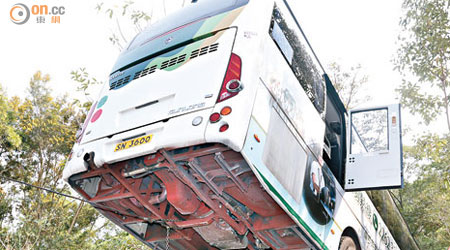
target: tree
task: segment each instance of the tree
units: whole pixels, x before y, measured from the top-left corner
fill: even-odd
[[[404,189],[401,191],[403,200],[401,210],[404,216],[407,221],[413,235],[414,235],[422,249],[447,249],[449,245],[450,229],[450,219],[448,215],[450,211],[448,204],[450,204],[450,197],[448,194],[448,180],[446,180],[440,175],[434,174],[425,175],[412,183],[406,183]]]
[[[113,21],[113,28],[108,39],[114,45],[121,51],[135,35],[141,32],[152,20],[154,10],[151,7],[147,12],[140,7],[133,1],[126,0],[124,1],[118,1],[121,3],[99,2],[96,6],[96,10],[100,13],[105,14],[107,18]],[[166,1],[162,0],[161,5],[165,16],[167,12],[166,7]],[[178,0],[179,4],[176,6],[184,7],[186,3],[186,0]],[[151,4],[154,6],[154,2]]]
[[[47,85],[50,80],[49,75],[44,75],[39,71],[31,78],[27,96],[24,100],[14,97],[8,100],[3,94],[2,101],[14,112],[14,121],[10,125],[18,135],[21,143],[10,149],[7,154],[0,155],[0,160],[8,171],[2,171],[2,177],[7,176],[39,186],[44,186],[63,193],[69,193],[68,186],[61,182],[62,172],[67,157],[75,140],[75,132],[79,125],[79,119],[83,114],[73,105],[67,101],[67,97],[53,98]],[[78,208],[78,204],[61,196],[24,186],[13,185],[11,183],[3,188],[7,191],[1,193],[0,211],[2,212],[2,229],[0,233],[0,240],[5,249],[69,249],[90,248],[92,243],[91,239],[93,235],[90,229],[99,216],[93,209],[89,207],[82,210],[77,221],[71,226]],[[10,209],[14,207],[14,215]],[[3,146],[6,140],[1,140]]]
[[[368,191],[367,193],[389,229],[397,243],[401,249],[419,249],[412,236],[408,233],[409,229],[394,201],[393,196],[386,190]],[[362,94],[369,77],[361,73],[362,65],[353,66],[349,70],[345,70],[336,62],[329,64],[331,79],[342,101],[347,109],[353,108],[366,101],[370,101],[370,96],[363,96]],[[384,120],[376,117],[378,113],[361,113],[362,117],[354,117],[355,121],[355,129],[363,128],[372,131],[387,129],[383,124],[379,122]],[[366,136],[361,138],[365,143],[366,147],[369,149],[376,145],[382,145],[387,142],[382,143],[379,138],[373,136],[379,134],[385,134],[380,132],[371,133]]]
[[[19,135],[14,128],[15,126],[17,115],[17,110],[14,109],[8,101],[6,94],[3,90],[0,84],[0,157],[4,156],[7,154],[11,154],[11,151],[21,145],[21,139]],[[0,161],[0,174],[5,174],[9,170],[5,164]]]
[[[404,0],[403,5],[405,14],[401,20],[400,24],[403,29],[403,33],[399,37],[400,41],[400,45],[395,62],[397,68],[404,78],[403,82],[398,90],[400,94],[403,105],[409,108],[413,114],[419,114],[427,124],[432,121],[439,115],[443,113],[446,117],[446,125],[450,133],[450,115],[449,84],[450,62],[450,38],[449,34],[450,24],[449,14],[450,2],[446,0]],[[415,77],[414,82],[407,78],[410,73]]]
[[[23,99],[16,97],[8,98],[0,87],[0,176],[14,179],[49,188],[61,193],[70,193],[69,186],[61,181],[62,173],[67,157],[75,141],[75,135],[92,103],[88,96],[90,87],[101,82],[89,76],[85,68],[72,72],[72,78],[80,84],[78,90],[83,91],[88,101],[71,100],[66,96],[54,98],[49,87],[50,77],[38,71],[31,79],[27,97]],[[94,208],[52,193],[48,193],[28,186],[15,185],[11,183],[5,184],[5,179],[0,178],[0,245],[5,249],[147,249],[145,245],[103,218]],[[121,16],[130,19],[136,28],[135,32],[142,30],[141,25],[149,22],[149,17],[144,11],[130,9],[133,4],[130,0],[122,6]],[[128,41],[123,34],[117,18],[115,18],[122,41],[118,41],[118,36],[113,36],[109,39],[120,48]],[[115,14],[112,9],[106,11],[112,19]]]
[[[103,250],[116,249],[131,249],[135,250],[148,249],[148,247],[138,240],[114,224],[103,218],[102,221],[102,225],[97,229],[91,229],[91,234],[93,238],[93,249]],[[74,103],[78,104],[82,109],[84,115],[80,121],[80,125],[84,120],[88,111],[89,111],[93,101],[90,97],[90,93],[95,85],[103,84],[104,83],[99,81],[94,77],[93,77],[87,72],[85,68],[81,68],[71,72],[71,78],[76,82],[78,86],[77,90],[83,92],[83,93],[87,100],[85,101],[75,100]],[[82,206],[79,211],[84,211],[86,206]],[[82,214],[78,217],[81,219],[86,219]],[[88,204],[89,209],[94,210],[89,206]],[[96,224],[96,221],[91,222]],[[100,215],[96,212],[97,216]],[[71,222],[73,223],[75,219]]]
[[[398,203],[420,246],[424,249],[443,249],[448,247],[450,224],[448,213],[450,205],[450,152],[449,141],[450,137],[449,82],[450,58],[450,37],[448,32],[450,28],[449,10],[450,2],[445,0],[404,0],[403,5],[405,12],[400,22],[403,32],[400,36],[400,45],[395,62],[397,70],[402,74],[403,80],[398,90],[403,106],[408,108],[412,114],[417,114],[426,125],[436,121],[438,117],[445,117],[443,127],[447,128],[445,134],[428,133],[416,137],[414,146],[405,147],[406,164],[408,168],[412,170],[417,179],[412,182],[406,184],[404,189],[396,193]]]
[[[101,237],[97,237],[94,244],[96,246],[92,249],[101,250],[119,249],[128,250],[147,250],[149,246],[145,245],[127,232],[118,227],[111,222],[107,222],[105,226],[105,233]]]
[[[366,95],[362,97],[362,92],[365,86],[368,81],[368,76],[364,74],[361,74],[362,67],[360,64],[353,66],[348,69],[343,69],[341,65],[336,62],[332,62],[329,66],[330,74],[330,78],[344,105],[347,109],[351,109],[361,104],[361,103],[369,101],[370,97]]]
[[[116,46],[121,51],[124,47],[134,35],[142,31],[145,26],[150,22],[152,15],[138,8],[135,8],[135,3],[132,1],[124,1],[118,5],[117,4],[107,5],[103,2],[97,3],[96,10],[100,13],[104,13],[110,20],[114,20],[115,27],[115,31],[112,31],[109,39],[112,44]],[[135,32],[124,32],[123,26],[127,27],[126,31],[132,30]],[[127,22],[131,21],[131,23],[126,23],[124,26],[123,21]],[[165,4],[165,1],[162,2]],[[121,23],[119,19],[122,21]]]
[[[418,178],[412,182],[406,183],[404,189],[396,191],[397,203],[409,226],[413,235],[422,249],[445,249],[448,245],[448,240],[450,236],[450,218],[448,215],[450,211],[450,179],[449,175],[450,167],[450,148],[448,144],[449,139],[448,135],[444,136],[440,136],[435,134],[429,134],[416,139],[414,146],[404,147],[407,169],[411,169]]]

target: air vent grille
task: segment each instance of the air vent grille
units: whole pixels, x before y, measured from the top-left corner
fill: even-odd
[[[217,51],[220,44],[216,43],[211,45],[200,48],[192,51],[189,57],[191,59],[210,53]],[[181,63],[185,62],[188,54],[184,54],[177,57],[174,57],[168,60],[162,62],[158,69],[162,70],[174,66]],[[111,83],[110,84],[110,90],[117,89],[129,83],[130,82],[131,74],[121,78]],[[154,65],[150,67],[135,73],[132,80],[135,80],[150,74],[154,73],[158,67],[158,65]]]
[[[129,75],[127,76],[122,78],[110,84],[110,89],[114,89],[119,88],[122,86],[127,84],[130,80],[131,75]]]
[[[199,49],[195,49],[197,50],[193,50],[191,53],[191,55],[190,59],[196,58],[197,57],[199,53]]]
[[[200,56],[204,55],[208,53],[209,46],[207,47],[203,47],[200,51]]]
[[[218,43],[216,43],[209,46],[209,53],[217,51],[218,47]]]

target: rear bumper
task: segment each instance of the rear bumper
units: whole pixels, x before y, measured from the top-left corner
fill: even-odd
[[[76,144],[73,149],[73,155],[71,160],[67,164],[63,173],[63,178],[67,181],[69,177],[75,174],[83,172],[87,170],[87,163],[84,162],[83,157],[86,153],[95,152],[94,164],[101,167],[104,163],[109,164],[153,153],[162,148],[176,148],[205,143],[205,133],[208,122],[208,118],[213,109],[210,108],[172,118],[165,122],[162,121],[157,123],[135,129],[115,135],[110,138],[104,138],[80,145]],[[148,135],[153,134],[152,139],[149,143],[123,150],[115,152],[116,145],[130,139],[144,135]],[[197,126],[192,125],[193,119],[199,116],[203,118],[202,122]]]
[[[96,166],[101,166],[104,164],[110,164],[126,160],[153,153],[162,148],[170,149],[179,148],[206,143],[221,143],[236,151],[240,151],[243,146],[247,129],[246,122],[243,122],[243,117],[247,117],[249,109],[244,109],[233,111],[233,113],[225,117],[219,123],[209,123],[209,117],[212,112],[220,112],[221,108],[227,105],[227,101],[213,107],[171,118],[167,121],[163,121],[138,128],[109,137],[103,138],[83,144],[76,144],[74,145],[72,158],[67,163],[63,173],[63,178],[66,182],[70,176],[83,172],[88,171],[88,165],[83,159],[84,155],[94,151],[94,162]],[[123,142],[131,139],[140,137],[146,135],[152,135],[152,140],[148,143],[115,152],[116,145]],[[220,126],[226,123],[231,125],[226,132],[219,132]],[[193,120],[198,117],[202,117],[202,121],[199,125],[193,126]],[[235,100],[243,97],[234,97]]]

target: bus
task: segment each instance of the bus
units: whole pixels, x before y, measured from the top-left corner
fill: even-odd
[[[82,127],[76,135],[77,139],[64,170],[64,178],[70,186],[107,218],[153,249],[399,249],[398,245],[364,190],[402,188],[403,182],[400,104],[347,111],[305,36],[287,0],[202,0],[156,22],[138,34],[120,54],[98,99],[92,106]]]

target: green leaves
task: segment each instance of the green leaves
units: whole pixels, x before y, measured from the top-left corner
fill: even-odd
[[[327,67],[330,69],[330,77],[344,105],[348,110],[355,107],[362,103],[370,100],[370,97],[368,96],[361,97],[361,92],[364,88],[368,80],[368,76],[361,73],[362,68],[359,64],[348,69],[343,69],[338,63],[334,62]]]
[[[63,193],[70,194],[69,186],[61,181],[62,173],[67,157],[75,141],[75,134],[93,102],[75,103],[66,96],[53,97],[49,88],[50,76],[37,71],[31,78],[27,97],[23,99],[16,97],[9,98],[0,90],[0,175],[27,182],[34,185],[46,187]],[[0,188],[0,248],[11,249],[133,249],[148,249],[144,245],[133,237],[105,220],[91,205],[80,206],[78,201],[74,201],[58,195],[41,191],[34,188],[9,183]],[[89,87],[100,83],[96,79],[91,77],[84,68],[73,72],[73,79],[80,83],[80,91],[88,91]]]
[[[78,84],[77,91],[82,91],[83,93],[86,97],[90,95],[89,91],[88,91],[91,86],[96,85],[102,85],[103,83],[102,81],[98,81],[95,77],[90,77],[88,71],[87,73],[86,68],[80,68],[77,70],[71,71],[71,79],[77,82]]]
[[[79,126],[83,111],[71,104],[66,96],[58,97],[53,97],[47,85],[50,80],[49,75],[45,75],[38,71],[31,78],[27,97],[23,99],[17,97],[7,98],[5,94],[0,94],[0,135],[2,139],[0,146],[0,158],[1,176],[11,176],[16,179],[63,192],[70,193],[67,185],[60,182],[65,161],[75,141],[75,133]],[[69,231],[78,203],[59,196],[28,187],[8,184],[0,192],[0,221],[2,228],[0,232],[0,238],[5,248],[16,249],[79,249],[92,248],[91,233],[91,228],[99,215],[92,207],[84,206],[70,234]]]
[[[415,237],[422,249],[446,249],[448,246],[448,240],[450,236],[450,218],[448,215],[450,212],[450,201],[449,190],[444,187],[445,179],[442,175],[436,174],[426,175],[421,177],[412,184],[406,184],[404,189],[400,191],[403,200],[402,213],[407,221],[412,233]]]
[[[450,28],[449,9],[449,2],[446,0],[405,0],[402,5],[405,10],[405,16],[401,19],[400,24],[403,28],[403,32],[400,36],[400,47],[397,54],[397,59],[393,60],[397,69],[405,78],[401,86],[397,90],[401,96],[402,103],[411,110],[412,113],[418,113],[424,120],[426,124],[435,120],[438,115],[446,115],[448,128],[450,133],[449,94],[450,52],[450,39],[449,32]],[[411,83],[410,77],[415,77],[416,83]]]
[[[405,14],[400,22],[403,32],[400,36],[400,45],[395,62],[396,68],[403,76],[404,80],[397,90],[400,95],[402,104],[409,109],[412,114],[417,114],[427,125],[445,115],[446,121],[447,133],[440,135],[430,132],[415,139],[415,145],[405,148],[405,164],[417,179],[411,183],[407,183],[404,189],[398,192],[402,202],[400,203],[402,211],[413,233],[422,249],[447,249],[450,235],[450,210],[450,187],[449,183],[450,177],[450,101],[449,97],[450,49],[450,21],[449,16],[450,4],[449,0],[404,0],[403,5]]]
[[[14,126],[17,114],[10,103],[9,103],[6,95],[0,84],[0,156],[6,151],[10,150],[11,148],[15,148],[19,147],[21,143],[21,139],[19,135],[15,132]]]
[[[98,13],[103,13],[109,19],[114,21],[111,33],[108,39],[114,45],[121,51],[124,47],[132,38],[137,33],[143,30],[143,27],[147,26],[150,20],[151,20],[151,16],[146,12],[142,10],[142,7],[137,7],[133,1],[118,1],[121,3],[106,3],[102,2],[97,4],[95,8]]]
[[[450,211],[450,146],[449,141],[450,137],[447,135],[428,134],[415,139],[415,146],[405,147],[406,168],[413,172],[417,179],[410,183],[406,183],[404,189],[397,191],[401,201],[399,204],[401,211],[410,228],[413,235],[416,239],[422,249],[445,249],[448,245],[448,239],[450,236],[450,218],[448,215]]]
[[[421,117],[426,125],[433,121],[443,113],[444,101],[443,103],[442,97],[438,95],[430,94],[423,90],[424,87],[417,83],[413,83],[409,81],[404,80],[400,86],[400,87],[396,89],[400,94],[400,102],[404,106],[408,107],[412,115],[418,114]]]
[[[420,174],[425,174],[438,173],[444,175],[450,176],[450,138],[447,136],[441,136],[434,134],[430,134],[420,137],[415,140],[415,146],[407,148],[405,151],[407,158],[414,159],[417,164],[412,168],[416,168]]]

